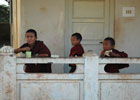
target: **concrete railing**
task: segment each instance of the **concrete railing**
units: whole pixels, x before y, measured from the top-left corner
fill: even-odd
[[[85,54],[83,58],[18,58],[13,54],[0,54],[0,96],[1,100],[139,100],[140,96],[140,74],[109,74],[104,72],[104,66],[109,63],[119,63],[128,64],[126,63],[135,64],[140,64],[140,58],[126,58],[122,59],[118,58],[112,59],[103,59],[99,58],[95,53],[89,52]],[[64,64],[78,64],[76,72],[68,74],[68,73],[59,74],[53,73],[49,74],[35,73],[25,73],[23,69],[24,64],[28,64],[26,63],[43,63]]]

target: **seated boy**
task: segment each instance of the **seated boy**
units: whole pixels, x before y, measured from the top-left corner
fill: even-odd
[[[72,34],[71,38],[71,42],[73,47],[71,48],[70,55],[68,56],[73,57],[80,57],[84,54],[84,50],[81,44],[79,43],[82,41],[82,37],[80,33],[75,33],[73,34]],[[71,73],[75,72],[76,68],[76,65],[74,64],[70,64],[71,69],[70,72]]]
[[[104,58],[127,58],[128,56],[125,52],[121,52],[115,49],[114,50],[115,44],[115,40],[113,38],[107,37],[109,38],[104,39],[103,44],[103,51],[101,53],[101,57]],[[129,66],[128,64],[107,64],[105,67],[105,71],[109,73],[119,73],[119,69],[125,68]]]
[[[37,32],[35,30],[31,29],[27,30],[27,31],[25,35],[26,41],[28,43],[23,44],[21,47],[14,50],[15,53],[21,53],[19,52],[25,53],[27,51],[31,51],[32,53],[32,57],[50,57],[51,55],[51,53],[47,46],[42,42],[44,41],[41,41],[37,40]],[[25,72],[30,73],[50,73],[52,72],[51,68],[51,64],[26,64]]]

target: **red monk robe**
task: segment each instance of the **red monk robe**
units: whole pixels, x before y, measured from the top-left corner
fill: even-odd
[[[71,47],[70,55],[68,56],[73,57],[77,57],[75,56],[80,57],[84,54],[84,50],[81,44],[79,44],[77,45],[72,48]],[[74,64],[70,64],[71,69],[70,72],[71,73],[73,73],[76,69],[76,65]]]
[[[51,73],[52,72],[51,68],[51,64],[26,64],[25,72],[32,73]],[[32,54],[32,57],[37,57],[39,53],[40,54],[48,54],[49,56],[47,57],[51,57],[51,55],[50,51],[45,44],[41,41],[36,41],[34,46],[31,50]],[[28,44],[29,43],[26,43],[24,44],[19,48],[30,47]],[[25,53],[24,51],[23,53]]]
[[[107,64],[105,67],[105,71],[109,73],[119,73],[120,72],[119,69],[125,68],[130,66],[128,65],[130,64]],[[118,54],[122,57],[120,58],[127,58],[128,56],[125,52],[121,52],[115,49],[112,49],[112,52],[116,54]],[[105,58],[117,58],[115,57],[109,56],[111,57],[105,56]]]

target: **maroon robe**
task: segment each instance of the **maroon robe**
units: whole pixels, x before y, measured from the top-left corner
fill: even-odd
[[[25,72],[30,73],[51,73],[52,72],[51,68],[51,64],[26,64]],[[48,54],[50,58],[51,56],[51,55],[50,51],[45,44],[41,41],[36,41],[34,46],[31,50],[32,54],[32,57],[36,57],[40,54]],[[26,43],[24,44],[19,48],[30,47],[28,43]],[[25,53],[24,51],[23,53]]]
[[[73,57],[77,57],[75,56],[80,57],[84,54],[84,50],[81,44],[79,44],[77,45],[72,48],[71,47],[70,55],[68,56]],[[76,69],[76,65],[75,64],[71,64],[69,65],[71,68],[70,73],[73,73]]]
[[[124,68],[129,67],[129,64],[108,64],[106,65],[104,70],[109,73],[119,73],[119,69],[123,69]],[[115,49],[112,49],[112,52],[116,54],[118,54],[122,57],[119,58],[127,58],[128,56],[125,52],[121,52]],[[115,58],[117,57],[108,56],[110,57],[106,56],[104,57],[107,58]]]

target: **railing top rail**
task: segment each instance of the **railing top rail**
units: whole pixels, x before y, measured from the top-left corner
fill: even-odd
[[[109,64],[107,63],[112,64],[121,64],[119,63],[124,64],[140,64],[140,58],[135,58],[137,57],[133,58],[99,58],[99,64]]]
[[[50,63],[63,64],[84,64],[84,56],[83,58],[81,57],[82,58],[76,57],[78,58],[17,58],[17,62],[16,60],[17,64],[23,64],[27,63],[25,64],[32,63],[41,63],[39,64],[44,63]]]
[[[78,57],[76,58],[17,58],[17,64],[23,64],[27,63],[25,64],[32,63],[50,63],[65,64],[74,64],[72,63],[77,64],[84,64],[85,60],[84,59],[86,58],[82,57]],[[119,63],[124,64],[140,64],[140,58],[139,58],[133,57],[135,58],[99,58],[99,64],[109,64],[107,63],[112,64],[121,64]]]

